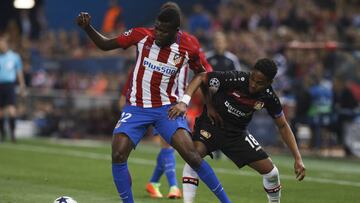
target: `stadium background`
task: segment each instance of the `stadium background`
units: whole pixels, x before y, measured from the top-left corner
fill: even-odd
[[[224,32],[228,41],[228,50],[236,54],[243,69],[248,70],[257,59],[263,57],[271,57],[278,63],[279,71],[274,86],[282,101],[288,119],[297,137],[301,152],[310,158],[310,163],[324,161],[324,168],[337,163],[347,165],[354,170],[343,169],[342,172],[357,175],[355,179],[359,181],[359,168],[360,144],[360,112],[359,108],[360,92],[360,2],[355,0],[311,0],[307,1],[285,0],[205,0],[201,1],[176,1],[182,9],[184,16],[182,28],[197,36],[205,52],[212,49],[212,33],[220,30]],[[36,138],[40,137],[50,140],[61,138],[76,140],[102,140],[106,142],[110,140],[112,130],[119,116],[118,101],[120,90],[127,78],[127,71],[132,66],[134,58],[134,49],[105,52],[97,49],[75,24],[75,18],[81,10],[91,13],[93,26],[101,30],[108,36],[114,36],[134,26],[151,26],[160,6],[167,1],[119,1],[115,4],[121,9],[120,16],[114,23],[104,22],[105,13],[111,13],[110,6],[114,1],[95,0],[91,1],[82,0],[68,1],[37,0],[34,9],[14,9],[13,0],[1,0],[0,5],[0,32],[10,35],[11,48],[21,54],[23,61],[28,93],[25,98],[19,98],[18,109],[20,113],[16,133],[19,138],[31,137],[30,141],[21,139],[18,147],[7,144],[0,145],[0,150],[21,151],[24,146],[33,146],[44,147],[43,138],[39,143]],[[273,154],[284,154],[288,152],[280,140],[272,121],[266,112],[258,112],[252,122],[250,130],[268,151]],[[340,173],[334,168],[334,174],[328,173],[329,178],[336,178]],[[353,99],[343,96],[345,91],[351,92]],[[6,182],[0,182],[0,201],[2,191]],[[357,101],[357,106],[349,105],[353,100]],[[349,183],[354,190],[360,186]],[[9,170],[17,165],[8,164]],[[17,202],[9,197],[7,202]],[[157,152],[157,148],[150,148],[153,152]],[[292,160],[287,163],[291,169]],[[6,164],[7,158],[0,164]],[[340,124],[344,126],[341,131]]]

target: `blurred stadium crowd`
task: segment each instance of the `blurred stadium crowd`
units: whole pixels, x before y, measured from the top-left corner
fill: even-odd
[[[207,0],[194,2],[193,7],[183,8],[184,15],[183,28],[198,37],[205,51],[213,49],[213,33],[218,30],[225,33],[229,51],[237,56],[243,70],[248,70],[257,59],[264,57],[271,57],[277,62],[279,70],[274,87],[282,99],[287,116],[296,134],[301,147],[312,149],[342,148],[347,154],[351,153],[345,143],[346,137],[355,133],[348,130],[351,126],[360,126],[359,118],[360,84],[360,2],[356,0],[311,0],[307,1],[285,0]],[[120,50],[105,52],[97,49],[89,40],[81,35],[80,30],[71,31],[47,29],[46,16],[40,3],[33,10],[22,10],[16,18],[8,20],[1,30],[10,36],[11,47],[22,55],[29,94],[26,102],[18,103],[22,119],[34,120],[42,136],[76,137],[95,136],[110,136],[119,114],[117,100],[121,89],[127,78],[127,69],[131,67],[134,59],[133,50]],[[102,69],[88,71],[84,69],[69,69],[56,62],[60,60],[69,60],[82,61],[114,57],[122,59],[121,68],[110,71]],[[126,19],[121,17],[121,1],[117,4],[113,4],[104,15],[103,31],[108,36],[114,36],[126,30]],[[154,19],[148,19],[150,24]]]

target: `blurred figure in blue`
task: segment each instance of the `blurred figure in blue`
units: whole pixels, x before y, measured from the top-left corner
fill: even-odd
[[[15,52],[9,49],[8,37],[4,35],[0,37],[0,99],[0,126],[1,142],[5,141],[6,132],[5,131],[5,113],[8,113],[8,120],[9,124],[11,141],[14,143],[16,142],[15,135],[15,128],[16,110],[15,106],[16,102],[15,85],[17,78],[20,85],[20,94],[24,97],[25,89],[25,83],[23,74],[22,67],[21,57]]]

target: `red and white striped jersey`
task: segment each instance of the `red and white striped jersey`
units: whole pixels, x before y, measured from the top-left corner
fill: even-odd
[[[157,107],[177,102],[179,93],[184,90],[178,89],[179,83],[178,79],[180,74],[185,80],[184,87],[182,89],[186,87],[187,66],[196,72],[203,70],[200,60],[200,51],[199,44],[192,36],[185,32],[178,32],[175,43],[165,47],[160,47],[155,44],[154,32],[154,28],[134,28],[118,36],[117,40],[120,47],[125,48],[135,45],[137,49],[137,55],[135,67],[131,75],[127,93],[127,101],[130,105],[144,107],[144,108]]]

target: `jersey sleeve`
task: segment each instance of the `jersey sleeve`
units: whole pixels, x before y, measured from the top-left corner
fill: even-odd
[[[205,69],[206,72],[212,72],[213,70],[213,68],[208,61],[207,62],[206,56],[202,49],[200,49],[199,56],[200,57],[200,61],[202,65]]]
[[[136,45],[137,43],[138,42],[146,36],[146,29],[144,28],[133,28],[126,31],[117,37],[117,41],[120,47],[125,49],[133,45]]]
[[[275,119],[278,118],[283,115],[283,111],[281,103],[279,99],[275,93],[272,89],[266,89],[266,94],[268,94],[268,95],[267,99],[265,103],[265,107],[268,113],[271,117]]]
[[[203,72],[205,68],[204,69],[202,64],[201,57],[200,44],[199,42],[194,36],[190,36],[190,41],[192,48],[192,50],[189,56],[189,66],[193,71],[197,73],[198,72]]]
[[[225,71],[227,72],[219,71],[216,71],[212,72],[208,72],[207,75],[207,83],[210,89],[217,91],[220,90],[233,89],[231,88],[242,86],[245,88],[246,84],[246,74],[245,72],[237,71]]]

